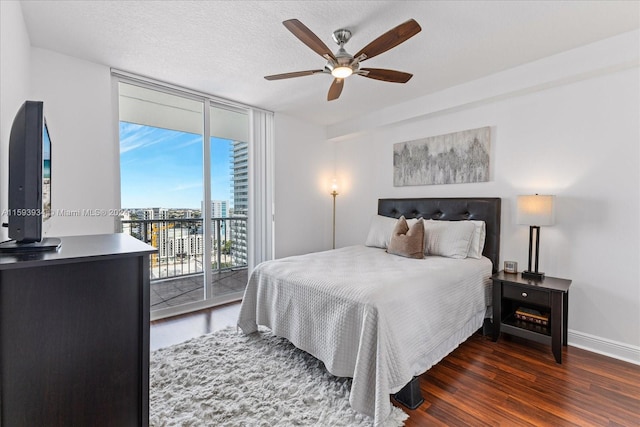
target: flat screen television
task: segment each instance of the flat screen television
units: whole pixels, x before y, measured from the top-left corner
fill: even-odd
[[[57,250],[60,246],[60,238],[43,238],[43,226],[51,217],[52,176],[51,171],[51,142],[44,114],[43,101],[26,101],[19,109],[14,119],[10,133],[8,162],[9,164],[7,224],[9,230],[8,235],[11,240],[0,244],[0,252],[37,251]]]

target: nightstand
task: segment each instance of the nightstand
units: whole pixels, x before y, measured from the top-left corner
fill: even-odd
[[[492,276],[493,284],[493,341],[497,341],[501,332],[528,339],[545,344],[551,345],[553,354],[557,363],[561,363],[562,345],[567,346],[568,291],[572,280],[551,277],[547,276],[541,279],[524,278],[518,273],[507,273],[500,271]],[[517,309],[534,310],[541,313],[548,314],[548,320],[539,324],[515,318]]]

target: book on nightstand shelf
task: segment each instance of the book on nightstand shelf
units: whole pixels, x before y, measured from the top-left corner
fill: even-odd
[[[515,317],[521,320],[542,325],[547,327],[549,319],[549,314],[540,312],[540,311],[529,308],[523,307],[519,307],[515,312]]]

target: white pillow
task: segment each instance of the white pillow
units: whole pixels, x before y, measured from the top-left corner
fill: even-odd
[[[475,225],[468,221],[450,221],[430,220],[424,221],[425,231],[425,255],[437,255],[452,258],[461,259],[467,257],[476,227]]]
[[[475,229],[469,250],[469,251],[467,256],[472,258],[481,259],[486,237],[486,225],[484,221],[474,220],[467,221],[475,225]]]
[[[368,235],[365,244],[367,246],[376,247],[386,249],[388,246],[394,228],[398,220],[394,218],[378,215],[374,215],[371,220]]]
[[[366,246],[382,248],[383,249],[387,249],[394,229],[399,219],[378,215],[374,215],[371,220],[370,226],[367,238],[365,242]],[[407,219],[407,225],[410,227],[416,223],[419,219]]]

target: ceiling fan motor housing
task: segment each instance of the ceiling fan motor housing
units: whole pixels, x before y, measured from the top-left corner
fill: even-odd
[[[348,42],[352,35],[351,31],[347,29],[338,29],[333,32],[333,39],[336,43],[342,47],[342,46]]]
[[[329,60],[325,68],[330,72],[337,67],[350,67],[354,73],[358,70],[359,66],[358,62],[353,60],[355,58],[344,49],[344,45],[348,42],[352,35],[351,31],[347,29],[339,29],[333,32],[333,40],[340,46],[334,56],[336,60],[330,59]]]

